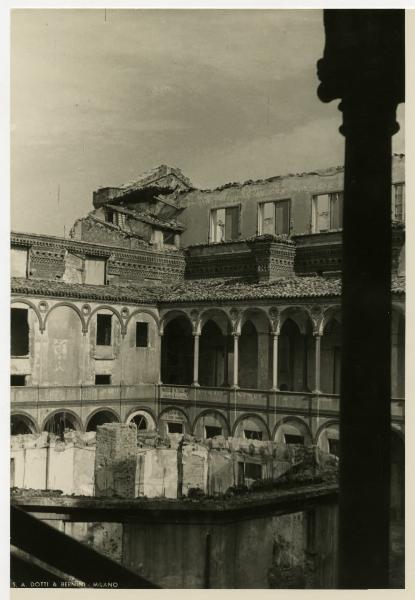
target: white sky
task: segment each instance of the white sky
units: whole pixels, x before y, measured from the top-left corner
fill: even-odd
[[[197,188],[214,187],[228,181],[242,181],[343,163],[343,137],[337,132],[342,119],[336,103],[322,104],[317,97],[316,61],[322,56],[323,40],[322,10],[201,10],[13,10],[11,25],[12,144],[11,149],[12,229],[63,235],[78,217],[84,216],[92,207],[92,191],[100,186],[121,184],[162,163],[181,168]],[[403,113],[399,110],[402,131],[394,137],[394,151],[403,152]]]

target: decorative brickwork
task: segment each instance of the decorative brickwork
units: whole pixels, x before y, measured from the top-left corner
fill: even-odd
[[[292,242],[288,240],[274,241],[274,236],[261,236],[247,241],[247,244],[251,251],[256,265],[257,277],[257,281],[269,281],[283,277],[294,275],[294,267],[295,247]]]

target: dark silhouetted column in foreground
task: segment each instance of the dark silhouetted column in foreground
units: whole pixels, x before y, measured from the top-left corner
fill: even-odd
[[[323,59],[319,61],[318,72],[321,83],[318,92],[320,99],[325,102],[341,98],[340,110],[344,113],[341,132],[345,137],[345,166],[343,227],[342,364],[340,415],[339,577],[338,588],[388,588],[389,537],[391,392],[390,361],[391,320],[391,137],[398,129],[395,119],[397,103],[404,101],[404,10],[324,10],[326,41]]]

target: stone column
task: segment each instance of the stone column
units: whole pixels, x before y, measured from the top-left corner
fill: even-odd
[[[162,385],[161,373],[162,367],[162,348],[163,336],[163,332],[160,332],[159,330],[159,365],[158,380],[157,384],[160,385]]]
[[[279,334],[275,332],[272,332],[273,344],[272,367],[272,391],[278,391],[278,352]]]
[[[321,338],[321,334],[317,332],[318,333],[314,333],[315,345],[315,376],[314,381],[315,383],[313,392],[317,394],[321,392]]]
[[[199,344],[200,334],[198,333],[193,333],[194,341],[194,353],[193,376],[193,381],[192,385],[195,387],[199,387],[198,377],[199,365]]]
[[[324,103],[340,98],[343,117],[341,132],[345,137],[344,201],[342,247],[342,364],[340,401],[339,528],[338,589],[387,589],[389,585],[390,455],[391,404],[390,400],[391,230],[391,136],[399,129],[395,121],[397,105],[405,100],[405,10],[324,10],[325,40],[324,58],[317,64],[321,83],[317,94]],[[366,427],[370,421],[370,436]]]
[[[239,359],[239,333],[233,333],[234,345],[233,368],[233,382],[232,386],[235,390],[239,388],[238,381]]]

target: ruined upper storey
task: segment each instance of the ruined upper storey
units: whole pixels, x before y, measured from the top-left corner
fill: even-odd
[[[163,165],[144,174],[135,181],[116,188],[102,188],[94,192],[94,209],[87,217],[77,220],[71,231],[70,240],[29,234],[12,234],[13,276],[103,285],[111,284],[148,283],[169,280],[223,278],[248,282],[271,281],[284,277],[309,276],[339,277],[341,270],[343,179],[343,168],[339,167],[242,183],[230,183],[211,190],[196,190],[180,170]],[[393,274],[403,275],[405,266],[404,247],[405,188],[404,155],[394,155],[391,196],[393,231]]]

